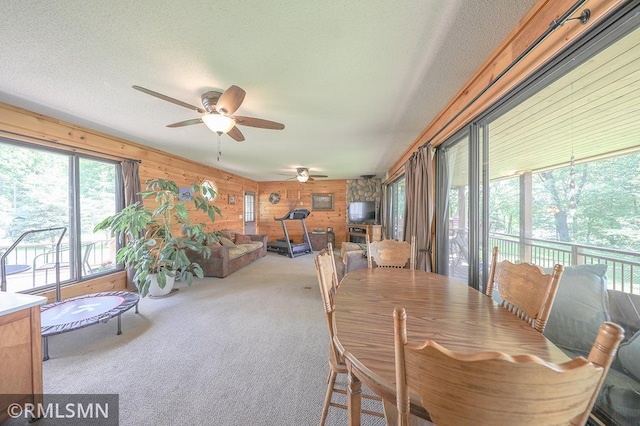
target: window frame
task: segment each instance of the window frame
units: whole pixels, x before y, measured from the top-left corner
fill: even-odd
[[[82,248],[83,244],[81,236],[82,224],[82,206],[80,190],[81,186],[80,165],[81,160],[98,162],[112,165],[114,169],[114,177],[115,211],[121,210],[124,206],[124,195],[121,164],[116,160],[72,151],[63,149],[14,139],[4,136],[0,136],[0,143],[10,145],[29,150],[61,155],[68,159],[68,189],[69,193],[68,208],[68,227],[67,231],[69,248],[69,278],[64,280],[60,284],[78,283],[112,273],[116,270],[122,270],[122,266],[114,262],[115,268],[85,275],[83,269]],[[21,293],[39,293],[55,287],[55,283],[48,283],[17,292]],[[116,251],[121,243],[117,241]]]

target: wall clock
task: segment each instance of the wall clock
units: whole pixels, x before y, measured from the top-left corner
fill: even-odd
[[[276,193],[271,193],[269,197],[269,199],[270,203],[275,204],[277,204],[280,200],[280,194]]]

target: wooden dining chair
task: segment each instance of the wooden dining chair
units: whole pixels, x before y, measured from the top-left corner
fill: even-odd
[[[485,294],[492,298],[494,290],[498,292],[502,306],[523,320],[542,333],[548,320],[564,268],[559,264],[555,265],[551,274],[545,274],[541,267],[528,263],[514,264],[506,260],[497,263],[498,248],[494,246],[490,271]]]
[[[395,268],[404,268],[408,263],[411,270],[415,269],[415,257],[416,253],[415,244],[415,236],[411,236],[411,243],[392,240],[386,240],[371,242],[367,235],[367,251],[368,265],[369,269],[373,268],[373,261],[378,267]]]
[[[335,292],[338,288],[340,283],[338,278],[337,271],[333,249],[333,246],[331,242],[328,242],[326,251],[331,255],[330,257],[332,265],[332,285]]]
[[[418,345],[407,344],[406,313],[403,308],[395,307],[394,314],[395,358],[398,425],[405,426],[409,424],[410,393],[417,395],[434,423],[439,426],[490,425],[584,425],[592,408],[606,374],[624,334],[623,330],[617,324],[606,322],[600,327],[599,333],[587,359],[579,357],[561,364],[552,364],[532,355],[510,355],[498,352],[467,354],[455,353],[430,340]]]
[[[332,401],[333,394],[336,393],[346,395],[346,390],[336,387],[336,379],[338,374],[347,374],[348,370],[343,358],[340,355],[333,342],[334,335],[333,328],[333,318],[335,287],[332,291],[332,283],[335,272],[333,253],[330,251],[323,251],[316,256],[315,260],[317,276],[328,325],[330,341],[329,350],[329,366],[330,370],[327,380],[327,388],[320,423],[321,426],[325,423],[328,412],[330,406],[347,409],[346,405],[338,403]],[[365,409],[360,410],[362,413],[372,415],[378,417],[383,417],[382,408],[379,412]],[[373,395],[363,393],[362,397],[370,400],[381,401],[380,397]]]

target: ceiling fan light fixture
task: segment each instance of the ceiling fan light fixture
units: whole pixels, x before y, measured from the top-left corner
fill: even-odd
[[[227,133],[234,127],[236,123],[234,119],[220,114],[213,114],[205,114],[202,118],[202,120],[207,127],[211,130],[217,133]]]
[[[297,170],[297,174],[296,178],[299,182],[304,183],[309,179],[310,175],[308,169],[304,168],[298,168]]]

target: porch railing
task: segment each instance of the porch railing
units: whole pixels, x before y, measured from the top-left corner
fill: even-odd
[[[21,243],[6,255],[5,265],[21,265],[25,266],[24,272],[16,273],[7,277],[7,286],[10,291],[15,292],[27,291],[37,288],[46,287],[55,282],[55,275],[48,262],[53,262],[54,258],[51,254],[54,246],[49,243]],[[103,273],[116,267],[114,260],[115,256],[115,242],[113,238],[106,240],[83,241],[81,254],[82,258],[82,270],[77,272],[82,274],[82,279],[97,274]],[[70,249],[66,246],[60,250],[61,274],[60,278],[62,282],[81,278],[72,274],[76,271],[69,268],[70,258]],[[0,254],[4,253],[9,246],[0,245]],[[87,249],[90,244],[91,250]]]
[[[522,238],[507,234],[491,233],[489,237],[489,247],[499,247],[500,258],[516,262],[528,262],[548,268],[557,263],[565,266],[599,264],[607,264],[607,279],[609,289],[617,290],[634,294],[640,294],[640,253],[626,250],[620,250],[532,238]]]

